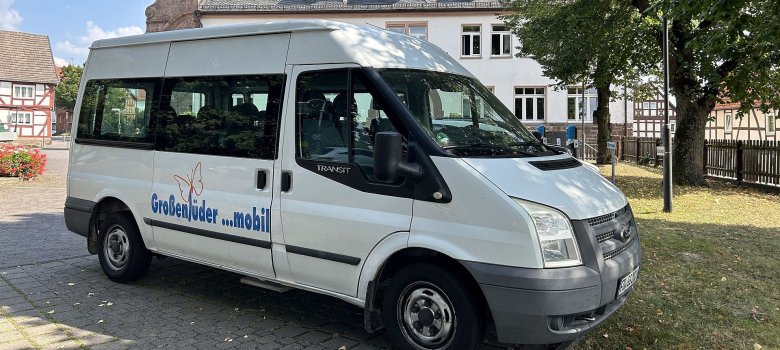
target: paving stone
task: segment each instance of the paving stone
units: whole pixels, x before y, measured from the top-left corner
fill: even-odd
[[[25,340],[16,340],[18,341],[14,341],[5,343],[0,343],[0,347],[4,350],[27,350],[32,349],[35,347],[34,346]]]
[[[66,334],[60,331],[55,331],[55,332],[44,334],[28,334],[30,338],[34,340],[37,343],[41,345],[46,345],[73,340],[73,338]]]
[[[326,340],[331,338],[330,334],[318,331],[311,331],[297,337],[296,340],[303,343],[312,344],[318,344]]]
[[[110,342],[96,345],[90,347],[90,349],[95,350],[122,350],[131,349],[131,345],[125,344],[119,341],[112,341],[114,342]]]
[[[16,313],[23,311],[34,310],[35,306],[23,300],[19,303],[12,304],[0,306],[0,311],[7,314]]]
[[[324,347],[330,349],[338,349],[342,348],[351,349],[356,346],[358,342],[348,339],[337,337],[328,340],[320,344]]]
[[[21,333],[14,329],[13,330],[9,330],[0,332],[0,344],[4,343],[5,342],[17,341],[25,338],[24,337]],[[2,345],[0,345],[0,348],[2,348]]]
[[[39,348],[42,350],[74,350],[81,349],[81,345],[74,341],[70,340],[62,341],[44,345]]]
[[[48,323],[43,325],[32,327],[25,327],[24,330],[25,333],[30,336],[37,339],[37,338],[50,333],[62,333],[62,332],[55,323]]]

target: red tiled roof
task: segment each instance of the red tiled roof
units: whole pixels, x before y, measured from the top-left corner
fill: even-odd
[[[735,110],[740,108],[740,103],[736,103],[729,102],[725,103],[717,103],[713,109],[714,110]],[[754,107],[760,107],[760,101],[755,101],[754,103]]]

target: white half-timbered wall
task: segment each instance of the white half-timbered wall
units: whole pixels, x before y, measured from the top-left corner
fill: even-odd
[[[21,139],[25,137],[50,138],[51,136],[52,111],[54,103],[54,85],[17,82],[0,81],[0,123],[7,131],[15,131]],[[15,96],[14,91],[16,87],[32,87],[33,91],[31,96]],[[18,120],[14,123],[12,116],[17,113],[22,114],[31,113],[31,119],[28,125],[25,120]]]

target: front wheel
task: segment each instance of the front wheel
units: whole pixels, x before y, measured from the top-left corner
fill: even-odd
[[[99,228],[99,237],[100,247],[98,254],[101,267],[104,273],[110,280],[121,283],[134,280],[145,274],[150,265],[151,255],[145,246],[134,220],[129,213],[112,213],[102,222]]]
[[[383,303],[383,314],[385,324],[392,342],[401,349],[429,350],[450,349],[477,349],[483,341],[485,325],[481,300],[473,290],[467,287],[468,283],[452,272],[435,265],[424,264],[406,266],[393,276],[385,293]]]

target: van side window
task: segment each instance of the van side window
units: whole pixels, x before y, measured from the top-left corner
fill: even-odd
[[[90,80],[87,84],[83,95],[77,132],[77,138],[83,139],[151,143],[153,139],[151,110],[157,82],[153,80]]]
[[[397,130],[386,113],[382,99],[370,90],[363,72],[357,69],[344,69],[301,73],[298,78],[296,94],[297,142],[297,159],[343,163],[352,163],[359,166],[369,180],[375,180],[373,173],[373,150],[374,136],[377,132]]]
[[[264,76],[198,77],[165,78],[158,117],[157,149],[162,151],[265,159],[274,159],[276,152],[277,128],[284,85],[284,75]]]

